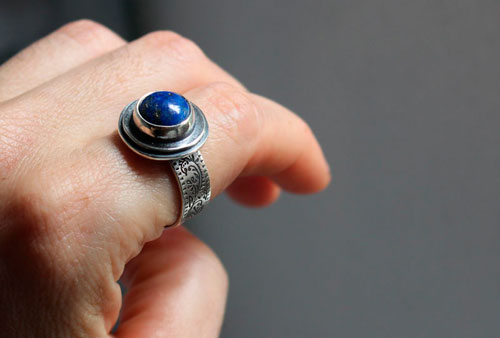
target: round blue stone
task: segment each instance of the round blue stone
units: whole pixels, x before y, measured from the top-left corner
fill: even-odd
[[[186,99],[182,95],[167,91],[159,91],[151,94],[144,98],[138,108],[140,115],[148,122],[156,125],[165,126],[172,126],[181,123],[189,117],[190,111],[189,105]]]

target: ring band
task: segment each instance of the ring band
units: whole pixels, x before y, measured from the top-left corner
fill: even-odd
[[[209,175],[200,150],[208,136],[208,123],[201,109],[180,95],[172,92],[161,91],[146,94],[138,100],[133,101],[124,108],[120,116],[118,126],[119,135],[126,145],[136,153],[148,159],[169,161],[177,180],[181,197],[181,206],[178,218],[174,224],[167,226],[174,226],[182,223],[189,218],[199,213],[210,200],[211,192]]]
[[[182,200],[180,220],[178,220],[179,223],[186,219],[190,218],[202,211],[203,208],[210,200],[211,193],[209,176],[202,156],[200,151],[196,151],[196,152],[180,159],[171,161],[171,165],[175,173],[180,189]]]

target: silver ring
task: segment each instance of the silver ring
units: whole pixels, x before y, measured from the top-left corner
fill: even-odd
[[[136,153],[148,159],[169,161],[177,180],[181,196],[181,209],[177,221],[173,224],[167,226],[174,226],[182,223],[187,219],[199,213],[210,200],[211,192],[209,175],[200,150],[206,140],[209,132],[208,123],[201,109],[180,95],[172,92],[162,91],[149,93],[127,105],[121,113],[118,124],[119,135],[126,145]]]

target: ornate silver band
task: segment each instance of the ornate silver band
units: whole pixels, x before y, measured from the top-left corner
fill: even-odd
[[[172,167],[178,182],[179,188],[181,195],[181,213],[175,225],[182,223],[186,220],[202,211],[203,207],[209,203],[211,194],[209,174],[200,151],[195,152],[182,158],[170,161]]]

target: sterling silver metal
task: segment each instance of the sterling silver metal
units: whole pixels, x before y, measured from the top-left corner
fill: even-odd
[[[185,121],[173,126],[162,126],[149,123],[141,115],[138,108],[142,100],[152,93],[148,93],[139,99],[132,102],[124,108],[119,118],[118,131],[121,138],[132,151],[148,159],[169,161],[178,183],[181,197],[181,206],[180,213],[176,222],[170,226],[175,226],[181,224],[187,219],[199,213],[210,200],[211,192],[209,175],[200,150],[206,140],[209,132],[208,123],[202,111],[194,104],[188,101],[190,109],[189,117]]]
[[[211,193],[209,175],[200,151],[196,151],[196,152],[180,159],[171,161],[172,168],[174,169],[181,193],[183,204],[181,208],[182,212],[182,219],[187,219],[201,212],[203,208],[210,200]]]

